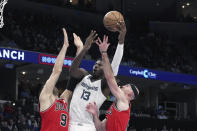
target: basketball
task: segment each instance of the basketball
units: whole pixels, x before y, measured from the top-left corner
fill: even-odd
[[[117,26],[118,23],[120,22],[124,22],[124,18],[122,14],[120,12],[116,11],[111,11],[107,13],[106,13],[105,17],[104,15],[103,23],[106,29],[110,31],[114,32],[118,31]]]

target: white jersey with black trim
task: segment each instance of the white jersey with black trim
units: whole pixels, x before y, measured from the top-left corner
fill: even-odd
[[[72,99],[70,104],[70,108],[69,117],[70,123],[81,123],[94,125],[93,118],[91,114],[86,111],[86,107],[91,101],[91,103],[96,102],[99,110],[100,107],[106,99],[106,98],[103,94],[101,88],[101,80],[96,80],[98,81],[91,82],[90,77],[91,79],[92,75],[88,75],[84,77],[81,82],[77,84],[73,94]]]

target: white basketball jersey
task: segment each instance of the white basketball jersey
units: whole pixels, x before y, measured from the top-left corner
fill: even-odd
[[[90,78],[93,77],[90,75],[88,75],[84,77],[81,82],[77,84],[73,94],[72,99],[70,105],[69,119],[71,123],[73,122],[77,122],[86,124],[90,124],[94,125],[93,118],[93,117],[90,113],[86,111],[86,107],[91,101],[91,103],[96,102],[96,103],[99,109],[101,105],[102,105],[106,98],[103,94],[101,88],[101,80],[96,80],[98,81],[91,82]]]

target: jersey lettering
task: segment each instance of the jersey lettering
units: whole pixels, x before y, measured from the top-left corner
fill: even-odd
[[[64,111],[68,111],[67,107],[66,107],[61,103],[57,102],[56,104],[55,111],[63,110]]]
[[[87,84],[84,82],[82,82],[81,85],[82,86],[86,88],[88,90],[98,91],[98,87],[92,86],[92,87]]]

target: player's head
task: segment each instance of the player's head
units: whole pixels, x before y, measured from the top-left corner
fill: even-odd
[[[130,83],[131,84],[127,84],[123,86],[121,86],[121,90],[123,91],[126,96],[129,102],[130,101],[136,99],[139,94],[139,90],[138,89],[135,85]]]
[[[99,77],[97,78],[102,77],[103,77],[104,73],[103,71],[103,67],[102,60],[99,59],[99,61],[98,59],[93,67],[93,76],[95,77]]]
[[[53,90],[53,95],[58,97],[59,96],[59,92],[57,88],[55,86]]]

